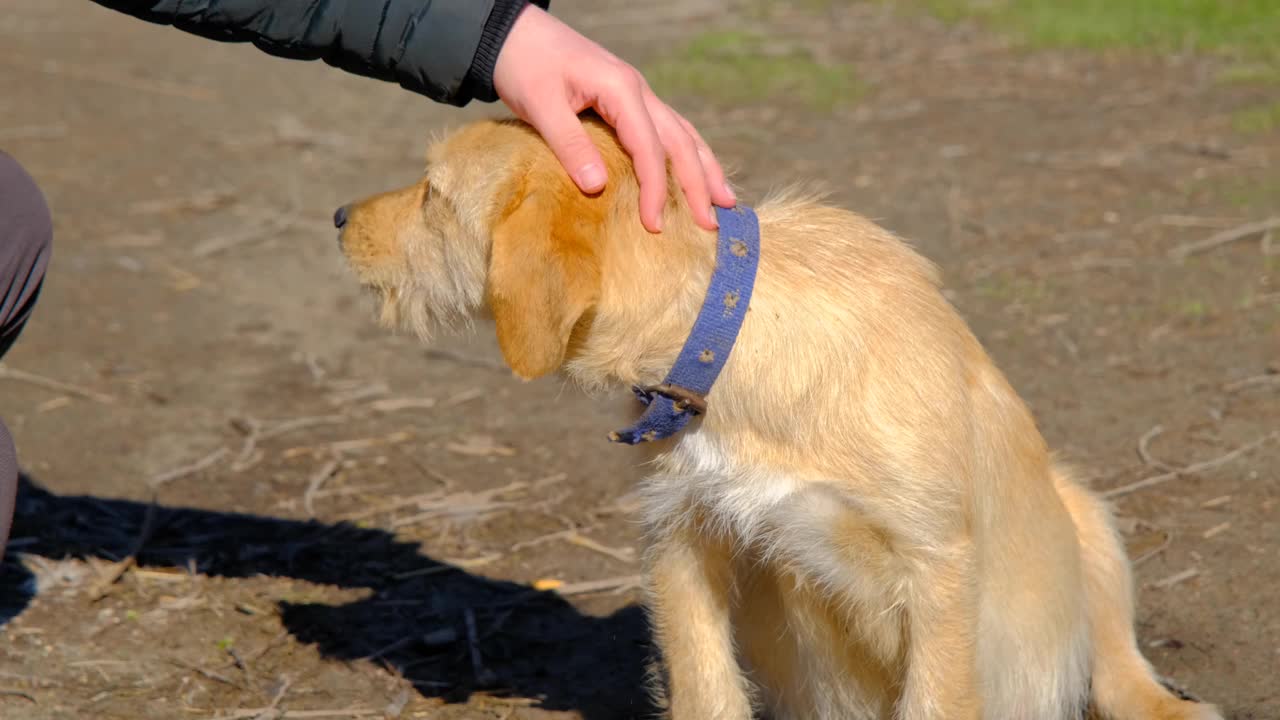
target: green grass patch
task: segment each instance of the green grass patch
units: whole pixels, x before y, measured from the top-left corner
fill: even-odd
[[[1265,61],[1269,65],[1280,64],[1280,3],[1276,0],[918,0],[939,17],[949,20],[974,18],[1015,34],[1031,44],[1039,47],[1134,48],[1212,52],[1230,52]]]
[[[1244,133],[1266,133],[1275,131],[1280,128],[1280,100],[1271,104],[1247,109],[1236,112],[1233,116],[1233,125],[1237,131]]]
[[[1280,62],[1270,64],[1256,62],[1252,63],[1243,63],[1230,66],[1219,72],[1216,78],[1217,82],[1224,84],[1280,84]]]
[[[1272,174],[1254,178],[1240,178],[1227,181],[1206,181],[1197,183],[1197,187],[1207,191],[1211,197],[1223,201],[1233,207],[1243,210],[1253,211],[1258,210],[1271,211],[1275,209],[1276,198],[1280,198],[1280,174]]]
[[[1180,306],[1180,311],[1183,316],[1189,319],[1197,321],[1203,320],[1209,313],[1209,309],[1208,305],[1205,301],[1198,299],[1189,299],[1183,301]]]
[[[802,103],[814,110],[830,110],[856,100],[864,90],[851,66],[821,63],[799,44],[782,39],[741,31],[717,31],[698,35],[683,47],[646,70],[645,75],[658,96],[685,95],[720,104],[740,104],[771,100],[788,100]]]

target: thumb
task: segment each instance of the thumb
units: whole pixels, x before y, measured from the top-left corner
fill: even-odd
[[[541,135],[579,188],[586,193],[596,193],[603,189],[607,180],[607,172],[601,155],[587,133],[579,117],[568,110],[568,105],[563,105],[557,109],[531,116],[530,123]]]

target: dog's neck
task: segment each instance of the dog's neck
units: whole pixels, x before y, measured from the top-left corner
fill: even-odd
[[[698,316],[676,360],[661,383],[634,387],[637,397],[647,408],[642,417],[628,428],[610,434],[612,441],[628,444],[663,440],[681,431],[694,417],[706,414],[710,390],[730,357],[749,308],[760,256],[760,234],[754,211],[740,205],[730,210],[716,210],[719,223],[716,264]]]
[[[684,213],[670,213],[663,233],[652,234],[638,226],[601,240],[602,283],[599,300],[574,333],[565,370],[568,375],[588,390],[660,383],[677,358],[693,326],[704,301],[716,261],[717,233],[699,228]]]

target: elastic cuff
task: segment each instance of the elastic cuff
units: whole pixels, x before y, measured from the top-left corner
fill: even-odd
[[[493,84],[493,76],[498,56],[513,25],[520,13],[529,3],[546,11],[550,0],[496,0],[487,21],[471,65],[464,83],[465,94],[483,102],[493,102],[499,99]]]

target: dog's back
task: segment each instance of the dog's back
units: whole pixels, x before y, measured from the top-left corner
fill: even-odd
[[[664,470],[650,485],[651,523],[661,525],[686,512],[703,532],[732,544],[733,628],[741,656],[776,718],[887,718],[906,703],[901,717],[971,717],[1041,720],[1077,720],[1089,699],[1092,670],[1103,668],[1117,676],[1093,680],[1094,704],[1118,718],[1212,718],[1211,707],[1177,700],[1157,683],[1132,641],[1132,603],[1127,564],[1104,507],[1054,462],[1028,409],[942,294],[934,266],[893,235],[854,213],[823,205],[817,198],[791,195],[759,205],[763,244],[758,286],[737,348],[712,398],[718,411],[659,461]]]

